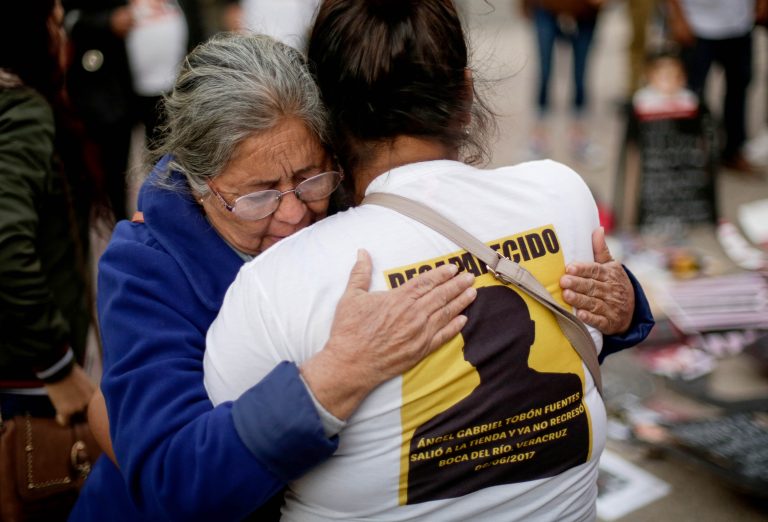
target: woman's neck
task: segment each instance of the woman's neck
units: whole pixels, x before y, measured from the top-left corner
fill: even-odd
[[[365,160],[352,172],[355,188],[355,203],[359,204],[362,200],[369,185],[378,176],[395,168],[414,163],[437,160],[458,160],[458,150],[433,140],[409,136],[399,136],[390,142],[372,147],[373,151],[369,159]]]

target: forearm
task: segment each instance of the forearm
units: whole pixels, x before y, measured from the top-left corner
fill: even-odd
[[[117,461],[139,509],[148,517],[193,520],[238,519],[256,509],[284,486],[333,454],[337,441],[326,437],[312,403],[292,364],[277,369],[237,400],[214,408],[197,400],[188,392],[175,404],[160,400],[159,395],[167,395],[167,389],[158,394],[128,392],[126,397],[137,413],[129,418],[124,410],[116,414],[111,427]],[[107,385],[104,389],[108,404],[115,404],[115,395],[125,390]],[[111,411],[121,410],[120,406],[112,406]]]
[[[157,415],[144,415],[136,422],[124,421],[119,414],[110,425],[115,456],[129,489],[129,493],[141,513],[148,519],[193,520],[236,519],[243,518],[280,489],[285,484],[261,464],[244,445],[236,432],[232,421],[231,403],[203,413],[196,408],[198,414],[193,418],[182,419],[165,408],[160,408]],[[107,391],[108,405],[112,398]]]
[[[236,399],[213,408],[203,384],[204,330],[209,312],[196,305],[179,307],[179,303],[197,303],[197,298],[171,259],[149,248],[136,244],[110,248],[101,259],[99,280],[100,298],[99,307],[105,350],[105,372],[101,384],[109,413],[110,433],[117,461],[137,508],[149,519],[194,520],[236,519],[245,517],[302,472],[331,455],[337,444],[326,437],[314,406],[295,367],[277,369]],[[117,235],[126,229],[118,227]],[[135,260],[144,259],[138,267]]]
[[[316,465],[331,456],[338,444],[338,437],[327,437],[318,412],[306,387],[299,375],[299,369],[292,363],[282,362],[257,384],[241,395],[232,405],[232,415],[235,426],[242,440],[256,458],[284,482],[296,479]]]
[[[235,427],[231,402],[214,408],[207,399],[202,383],[202,367],[194,354],[199,350],[178,336],[157,342],[115,344],[109,333],[119,333],[119,338],[137,338],[147,333],[123,328],[115,332],[115,322],[108,317],[102,323],[106,334],[105,351],[109,354],[101,384],[108,411],[110,435],[116,459],[137,509],[148,519],[193,520],[242,519],[282,487],[285,482],[261,462],[245,444]],[[146,331],[158,331],[151,323]],[[286,415],[294,409],[285,407]]]

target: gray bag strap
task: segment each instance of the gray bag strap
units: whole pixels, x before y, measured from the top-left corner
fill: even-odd
[[[437,231],[481,260],[495,277],[503,283],[514,285],[533,297],[553,313],[560,327],[589,370],[598,390],[602,396],[602,381],[596,346],[588,330],[582,321],[555,301],[549,293],[533,275],[517,263],[501,255],[483,243],[474,236],[431,208],[413,200],[397,195],[385,193],[372,193],[365,197],[362,204],[373,204],[389,208],[409,217]]]

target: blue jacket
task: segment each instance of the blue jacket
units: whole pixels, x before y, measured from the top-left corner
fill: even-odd
[[[74,521],[207,520],[241,520],[290,481],[333,454],[338,438],[327,439],[313,404],[293,364],[283,363],[236,401],[213,408],[204,389],[202,364],[206,332],[219,310],[226,290],[243,262],[215,232],[188,193],[156,188],[154,172],[140,190],[139,204],[145,223],[120,222],[99,264],[98,308],[104,347],[104,373],[101,385],[109,410],[111,435],[121,471],[103,456],[97,462],[69,519]],[[630,274],[637,298],[632,328],[625,336],[606,336],[602,357],[638,343],[646,337],[654,322],[642,289]],[[183,177],[174,174],[173,181],[186,189]],[[166,168],[164,159],[155,169]]]
[[[146,223],[120,222],[99,264],[98,309],[104,348],[104,371],[101,386],[109,410],[110,431],[121,471],[103,456],[97,462],[69,519],[77,521],[164,520],[241,520],[290,481],[331,455],[337,446],[337,438],[327,439],[314,405],[294,365],[285,362],[237,400],[213,408],[202,383],[206,331],[217,314],[226,290],[243,262],[209,224],[188,192],[164,190],[152,184],[157,176],[154,172],[142,187],[138,201]],[[182,188],[188,187],[180,174],[172,178]],[[155,169],[165,168],[165,159]]]

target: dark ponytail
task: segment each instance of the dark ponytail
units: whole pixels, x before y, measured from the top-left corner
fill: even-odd
[[[473,94],[467,81],[468,52],[461,23],[453,2],[449,0],[326,0],[321,6],[311,35],[308,55],[333,123],[334,145],[345,168],[352,168],[369,153],[368,148],[402,135],[433,139],[451,147],[474,149],[474,158],[484,156],[484,148],[467,133],[471,113],[473,126],[485,129],[488,122],[488,111],[480,102],[472,106]]]

